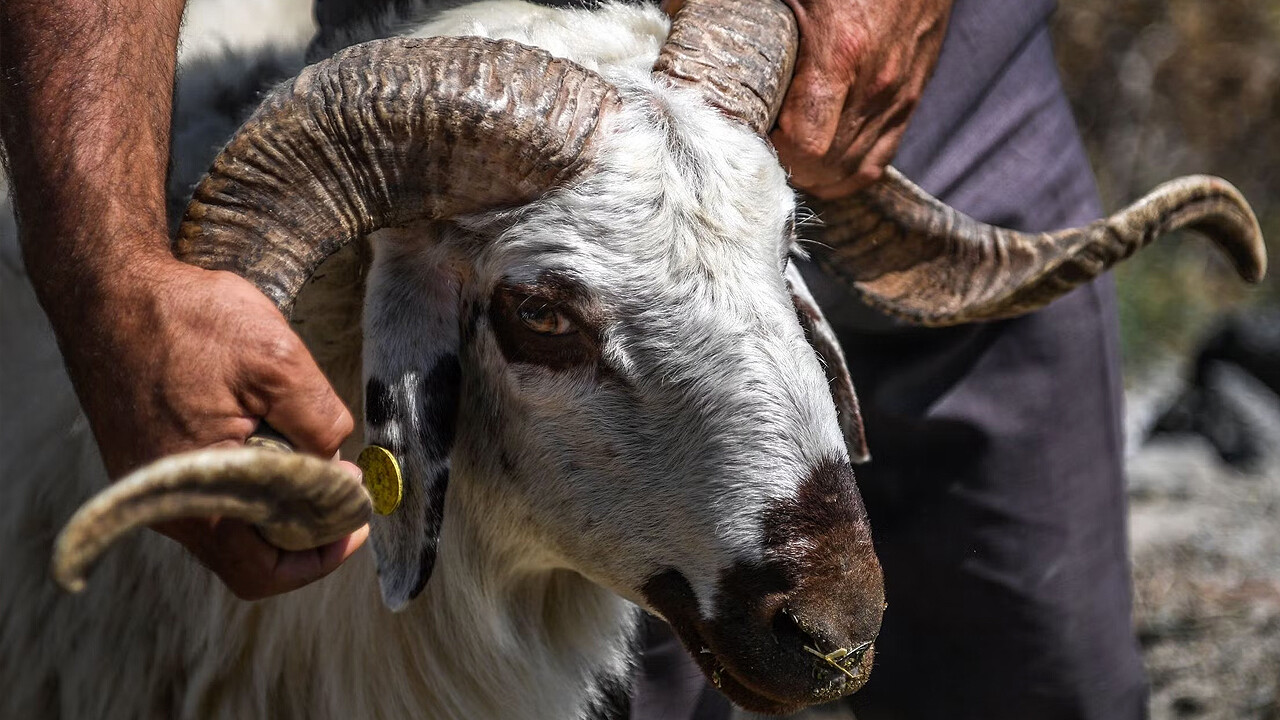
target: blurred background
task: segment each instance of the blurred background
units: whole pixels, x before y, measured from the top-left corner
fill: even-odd
[[[1091,155],[1105,203],[1113,209],[1175,175],[1200,172],[1222,175],[1236,184],[1253,203],[1273,252],[1280,246],[1280,171],[1275,165],[1280,149],[1280,5],[1271,0],[1062,0],[1055,24],[1057,54],[1067,91]],[[1125,289],[1122,321],[1129,374],[1141,376],[1168,353],[1184,353],[1212,319],[1227,308],[1276,303],[1280,298],[1280,284],[1270,281],[1259,291],[1243,288],[1202,244],[1174,242],[1152,249],[1136,262],[1123,265],[1117,276]]]
[[[1203,240],[1190,238],[1163,242],[1118,270],[1127,384],[1130,500],[1136,625],[1152,682],[1152,718],[1280,718],[1280,409],[1280,286],[1275,273],[1259,287],[1245,289]],[[1115,210],[1160,182],[1182,174],[1205,172],[1224,176],[1244,191],[1258,214],[1273,260],[1280,256],[1280,7],[1274,0],[1062,0],[1053,30],[1063,79],[1096,171],[1105,207]]]

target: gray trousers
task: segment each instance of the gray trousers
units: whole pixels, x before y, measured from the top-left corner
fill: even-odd
[[[871,682],[853,701],[860,718],[950,718],[1127,719],[1145,717],[1146,686],[1132,623],[1122,456],[1122,399],[1114,291],[1107,277],[1072,293],[1039,313],[1015,320],[940,330],[908,330],[858,321],[853,312],[836,321],[862,401],[873,461],[857,472],[885,572],[888,604]],[[1046,22],[1050,8],[959,0],[940,64],[894,164],[929,191],[974,217],[1008,227],[1036,231],[1086,223],[1101,214],[1093,178],[1057,77]],[[830,307],[850,307],[837,299],[825,292]]]
[[[1122,455],[1122,397],[1114,291],[1109,276],[1079,289],[1042,311],[1020,319],[946,329],[908,329],[877,315],[812,270],[806,277],[841,339],[862,405],[873,461],[855,469],[886,576],[887,607],[870,683],[849,701],[860,720],[1132,720],[1146,715],[1146,684],[1132,624]],[[978,219],[1021,230],[1045,230],[1090,222],[1101,214],[1094,181],[1058,77],[1047,30],[1053,2],[1029,0],[956,0],[942,56],[893,164],[929,192]],[[693,670],[666,669],[650,658],[633,702],[635,718],[723,718],[728,710],[689,688],[673,691]],[[678,649],[664,637],[650,647],[678,664]]]
[[[867,310],[842,290],[810,271],[811,286],[840,335],[862,403],[873,461],[856,469],[885,573],[888,603],[871,682],[851,700],[860,720],[895,719],[928,720],[1131,720],[1145,716],[1146,685],[1132,628],[1122,467],[1121,390],[1114,292],[1109,277],[1081,288],[1039,313],[1020,319],[938,330],[904,328]],[[956,0],[941,59],[893,164],[935,196],[981,220],[1026,231],[1086,223],[1101,214],[1093,178],[1057,76],[1047,31],[1053,0]],[[725,719],[730,711],[661,622],[649,621],[630,711],[633,718],[646,720]],[[320,42],[345,24],[366,24],[392,6],[458,4],[452,0],[317,0]]]

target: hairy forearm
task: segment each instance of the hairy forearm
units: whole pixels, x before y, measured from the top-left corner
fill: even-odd
[[[56,323],[73,322],[80,306],[95,302],[104,282],[122,268],[168,254],[164,196],[177,40],[184,0],[6,0],[0,3],[0,127],[9,168],[24,257],[40,300]]]
[[[353,427],[351,416],[276,306],[247,280],[231,273],[210,271],[176,261],[169,249],[164,200],[177,37],[184,0],[0,0],[0,127],[10,169],[24,257],[36,292],[53,324],[71,378],[110,475],[116,477],[164,455],[243,442],[262,419],[287,436],[302,451],[332,458]],[[189,518],[155,528],[183,544],[241,597],[261,597],[301,586],[333,570],[361,544],[366,530],[315,551],[285,552],[266,543],[251,526],[224,518]]]

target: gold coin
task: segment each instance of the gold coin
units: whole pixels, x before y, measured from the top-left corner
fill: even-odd
[[[388,450],[380,446],[370,445],[361,452],[356,463],[363,473],[363,483],[371,498],[374,511],[380,515],[391,515],[399,506],[403,497],[403,478],[400,466],[394,455]]]

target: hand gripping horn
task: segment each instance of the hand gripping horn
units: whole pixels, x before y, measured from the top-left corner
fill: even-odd
[[[976,222],[926,194],[890,167],[881,182],[842,200],[814,203],[827,226],[823,239],[832,251],[816,255],[823,269],[839,278],[881,310],[921,325],[943,325],[1005,317],[1032,311],[1100,274],[1162,233],[1188,226],[1206,233],[1230,257],[1245,280],[1256,281],[1264,275],[1266,259],[1256,219],[1241,195],[1223,180],[1198,176],[1168,183],[1124,211],[1080,229],[1040,234],[1019,233]],[[795,21],[786,5],[775,0],[684,0],[677,12],[671,35],[654,69],[676,83],[696,87],[707,101],[763,136],[771,128],[787,88],[798,41]],[[847,384],[847,401],[835,395],[851,456],[866,451],[851,383],[846,372],[830,376],[835,389]],[[805,325],[822,329],[827,326],[796,272],[792,290]],[[845,369],[833,335],[824,357],[828,368]],[[817,339],[826,333],[809,331]]]
[[[196,189],[174,246],[178,258],[209,269],[233,271],[250,280],[288,316],[302,287],[325,259],[353,240],[379,229],[526,202],[590,169],[593,137],[603,117],[619,103],[615,89],[592,71],[517,43],[476,38],[395,39],[360,44],[303,70],[296,78],[273,91],[231,140]],[[252,448],[202,450],[160,460],[113,484],[75,513],[56,542],[52,570],[59,583],[72,591],[83,587],[85,571],[112,541],[132,529],[169,519],[217,514],[257,523],[267,539],[286,549],[312,548],[345,535],[369,519],[369,499],[354,480],[324,460]]]
[[[820,240],[831,250],[814,252],[820,266],[882,311],[919,325],[946,325],[1010,317],[1031,312],[1097,276],[1162,235],[1182,227],[1207,235],[1228,257],[1244,280],[1257,283],[1265,274],[1266,256],[1258,223],[1246,200],[1223,179],[1197,175],[1168,182],[1126,209],[1087,226],[1050,233],[1025,233],[999,228],[973,220],[925,193],[891,167],[881,181],[858,193],[833,201],[810,200],[827,227]],[[670,39],[655,68],[681,83],[697,86],[709,102],[764,135],[771,128],[789,82],[798,36],[790,10],[781,1],[689,0],[681,5]]]

